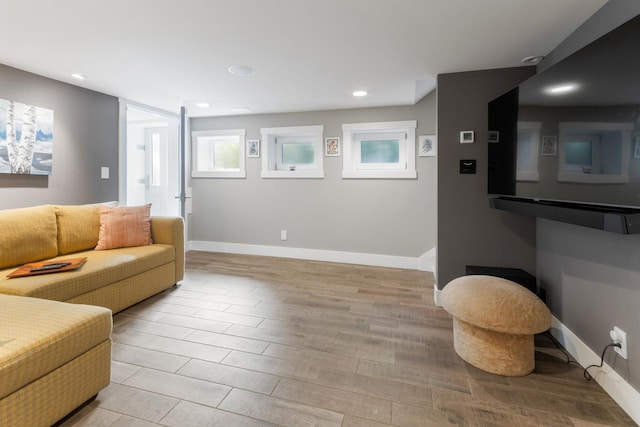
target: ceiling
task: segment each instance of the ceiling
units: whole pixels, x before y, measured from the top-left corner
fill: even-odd
[[[200,0],[12,0],[3,4],[3,33],[12,37],[0,37],[0,63],[94,90],[174,112],[184,105],[190,116],[235,115],[233,108],[244,107],[255,113],[302,111],[413,104],[434,88],[437,75],[441,73],[519,66],[525,56],[547,54],[604,4],[605,0]],[[230,65],[251,65],[257,71],[251,76],[232,75],[227,70]],[[356,90],[367,90],[368,96],[356,98],[351,93]],[[71,73],[80,73],[87,78],[82,81],[72,78]],[[209,102],[210,108],[196,108],[196,102]]]

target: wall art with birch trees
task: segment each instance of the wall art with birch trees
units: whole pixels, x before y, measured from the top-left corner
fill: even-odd
[[[17,102],[0,99],[0,173],[15,174],[50,175],[52,170],[53,126],[53,110],[38,107]]]

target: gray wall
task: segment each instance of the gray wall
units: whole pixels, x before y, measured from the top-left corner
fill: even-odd
[[[418,257],[434,247],[436,242],[436,159],[432,157],[416,157],[418,180],[377,180],[341,179],[342,157],[324,157],[325,179],[260,179],[261,158],[246,158],[247,179],[214,179],[192,178],[193,194],[193,213],[191,217],[191,239],[200,241],[279,246],[411,257]],[[342,123],[408,120],[418,120],[417,135],[435,134],[436,100],[433,92],[415,105],[411,106],[209,118],[193,118],[190,122],[192,131],[245,128],[247,139],[259,139],[261,127],[324,125],[324,136],[342,136]],[[288,229],[288,241],[280,241],[280,229]]]
[[[548,303],[554,315],[592,349],[598,355],[609,341],[609,330],[615,325],[627,332],[629,360],[611,357],[607,359],[614,367],[636,390],[640,390],[640,293],[640,236],[625,236],[544,220],[538,220],[537,229],[538,276],[541,284],[547,289]],[[623,0],[612,0],[557,48],[553,55],[549,55],[548,60],[561,57],[572,52],[640,13],[640,2],[631,2]]]
[[[0,64],[0,98],[54,110],[54,133],[52,174],[48,176],[24,176],[0,174],[0,209],[22,207],[43,204],[80,204],[118,199],[118,102],[116,98],[46,78]],[[103,181],[100,177],[100,169],[103,165],[109,167],[111,179]]]
[[[539,219],[537,235],[538,279],[547,292],[547,302],[553,314],[597,354],[610,342],[609,331],[616,325],[627,333],[629,360],[610,357],[606,360],[638,391],[640,384],[640,289],[640,235],[620,235],[578,226]]]
[[[438,75],[438,135],[439,139],[438,170],[437,288],[442,289],[452,279],[464,275],[466,265],[477,265],[519,268],[535,274],[535,219],[497,210],[490,209],[487,196],[487,103],[535,73],[533,67],[516,68],[446,74]],[[459,162],[463,159],[476,159],[478,172],[474,175],[459,175]],[[465,130],[475,130],[475,144],[459,144],[459,132]]]

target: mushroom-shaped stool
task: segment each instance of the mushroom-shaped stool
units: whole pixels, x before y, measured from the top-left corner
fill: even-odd
[[[468,363],[484,371],[505,376],[524,376],[533,371],[535,365],[534,334],[546,331],[551,325],[551,313],[545,304],[533,293],[524,287],[511,281],[497,277],[480,275],[471,275],[457,278],[448,283],[442,291],[441,300],[443,308],[453,317],[454,347],[457,354]]]

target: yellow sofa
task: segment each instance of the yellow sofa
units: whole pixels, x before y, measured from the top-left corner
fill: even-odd
[[[111,315],[170,287],[182,279],[184,274],[184,226],[181,218],[151,217],[152,245],[96,251],[100,227],[99,205],[61,206],[47,205],[27,208],[0,211],[0,426],[50,426],[110,383]],[[74,258],[87,257],[86,263],[79,270],[17,278],[5,277],[20,266],[29,262]]]
[[[182,219],[178,217],[151,217],[152,245],[97,251],[93,250],[98,241],[100,226],[99,205],[59,206],[45,205],[33,207],[0,211],[0,293],[41,298],[66,302],[95,305],[109,308],[115,313],[168,288],[184,278],[184,228]],[[19,266],[29,262],[75,258],[86,257],[87,261],[80,269],[75,271],[18,278],[5,277]]]

